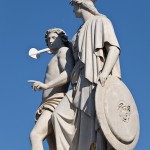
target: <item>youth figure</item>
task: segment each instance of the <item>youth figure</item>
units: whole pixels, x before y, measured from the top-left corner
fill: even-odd
[[[67,91],[68,91],[68,88],[70,80],[70,76],[73,66],[73,60],[72,51],[73,50],[69,49],[70,45],[66,34],[63,30],[58,28],[54,28],[47,31],[45,37],[46,43],[49,48],[50,48],[50,52],[54,55],[52,59],[50,61],[47,67],[44,83],[37,81],[33,80],[29,80],[29,82],[33,82],[33,89],[36,90],[43,90],[43,96],[42,101],[36,113],[35,119],[36,123],[30,134],[31,145],[31,149],[34,150],[43,150],[43,140],[47,139],[49,146],[50,150],[55,150],[55,138],[53,132],[53,128],[51,122],[51,115],[62,99]]]

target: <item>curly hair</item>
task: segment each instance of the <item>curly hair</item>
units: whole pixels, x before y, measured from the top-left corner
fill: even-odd
[[[45,34],[45,40],[47,47],[48,45],[48,36],[50,33],[54,33],[58,34],[59,38],[60,36],[62,40],[64,44],[64,45],[68,47],[69,41],[68,42],[68,37],[64,30],[63,30],[59,28],[54,28],[47,30]]]

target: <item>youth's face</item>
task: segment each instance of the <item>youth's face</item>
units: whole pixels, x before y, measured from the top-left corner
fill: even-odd
[[[51,50],[55,50],[59,49],[62,45],[62,40],[60,36],[56,33],[53,33],[53,32],[49,34],[47,38],[48,40],[48,46]]]
[[[72,5],[73,7],[73,11],[76,17],[77,18],[81,18],[81,9],[78,4],[74,3]]]

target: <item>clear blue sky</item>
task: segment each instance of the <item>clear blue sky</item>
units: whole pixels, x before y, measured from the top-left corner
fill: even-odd
[[[50,28],[59,27],[66,31],[70,40],[82,22],[75,18],[72,12],[72,8],[69,4],[69,0],[66,1],[62,0],[46,0],[42,1],[32,0],[27,0],[23,1],[17,0],[0,0],[0,69],[1,67],[0,76],[0,101],[1,105],[0,112],[0,149],[7,150],[26,150],[30,149],[29,138],[29,134],[34,124],[34,114],[41,100],[41,92],[33,92],[31,89],[30,84],[26,82],[29,79],[33,79],[43,81],[44,76],[47,63],[50,61],[51,56],[47,54],[42,54],[40,59],[34,60],[28,57],[28,50],[32,47],[36,47],[38,50],[46,47],[44,39],[45,31]],[[96,6],[101,13],[103,13],[109,17],[113,23],[121,48],[121,62],[122,76],[123,80],[132,92],[138,108],[140,116],[141,126],[140,138],[135,150],[149,150],[150,128],[150,74],[150,52],[149,48],[150,32],[150,8],[149,10],[150,2],[149,0],[144,1],[140,0],[133,1],[129,0],[122,1],[120,0],[97,0]],[[45,146],[47,148],[46,143]]]

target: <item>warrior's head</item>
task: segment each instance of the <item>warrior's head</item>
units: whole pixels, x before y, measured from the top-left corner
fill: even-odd
[[[74,12],[77,18],[81,18],[82,9],[87,11],[94,15],[99,15],[100,14],[97,10],[94,5],[95,0],[71,0],[70,4],[74,6]]]

